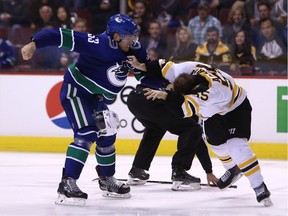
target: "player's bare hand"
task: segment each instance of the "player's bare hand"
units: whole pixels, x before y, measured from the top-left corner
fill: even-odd
[[[167,97],[167,93],[163,91],[155,90],[149,88],[145,88],[143,89],[145,93],[144,94],[148,100],[153,100],[153,101],[157,99],[161,99],[166,100]]]
[[[173,84],[171,83],[166,86],[166,90],[171,91],[173,91]]]
[[[128,59],[127,62],[130,63],[133,67],[138,68],[136,67],[140,64],[135,56],[127,56]]]
[[[34,42],[30,42],[30,43],[24,46],[21,50],[22,56],[24,60],[28,60],[31,59],[36,49],[36,46]]]
[[[208,185],[217,185],[217,183],[219,179],[212,173],[207,173],[207,181]]]

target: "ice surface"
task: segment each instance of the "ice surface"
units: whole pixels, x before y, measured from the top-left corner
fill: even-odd
[[[219,216],[288,216],[288,176],[287,161],[269,160],[259,160],[265,182],[272,194],[271,198],[274,204],[272,207],[265,207],[257,203],[254,191],[250,187],[249,182],[244,176],[236,183],[237,189],[230,188],[224,191],[218,189],[213,187],[202,187],[201,190],[189,192],[177,192],[170,190],[171,185],[159,184],[147,184],[143,186],[131,186],[131,199],[122,200],[103,198],[97,182],[91,181],[97,177],[94,168],[97,163],[93,154],[89,155],[86,165],[78,182],[78,186],[85,192],[88,193],[88,199],[85,207],[65,206],[54,205],[54,202],[57,196],[57,190],[65,158],[65,154],[34,153],[20,153],[0,152],[0,216],[12,215],[31,216],[50,215],[85,216],[91,215],[128,216],[132,215],[143,216],[191,216]],[[171,157],[162,157],[156,156],[149,171],[151,180],[162,180],[169,181],[171,174]],[[117,160],[115,177],[120,178],[127,178],[127,174],[131,167],[133,156],[128,156],[118,155]],[[206,183],[206,175],[201,166],[197,158],[195,158],[192,168],[188,171],[193,175],[201,178],[202,183]],[[219,177],[224,173],[224,169],[221,163],[216,158],[212,158],[214,174]]]

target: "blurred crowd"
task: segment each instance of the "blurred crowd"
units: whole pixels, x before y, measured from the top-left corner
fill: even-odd
[[[139,28],[139,39],[145,46],[151,59],[164,58],[175,62],[188,61],[198,61],[210,64],[224,70],[232,75],[250,75],[287,76],[287,0],[127,0],[127,14],[134,19]],[[95,34],[100,34],[105,31],[107,19],[112,15],[120,12],[120,0],[115,0],[0,0],[0,70],[44,70],[63,71],[78,58],[78,54],[53,47],[47,47],[36,51],[34,58],[28,61],[23,61],[20,52],[21,47],[30,41],[31,36],[36,32],[44,28],[69,28],[78,31],[89,32]]]

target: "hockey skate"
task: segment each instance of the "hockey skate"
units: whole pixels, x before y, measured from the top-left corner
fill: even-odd
[[[267,188],[267,187],[264,182],[259,186],[260,187],[254,188],[254,190],[256,194],[256,198],[259,203],[263,203],[263,205],[267,207],[273,205],[273,204],[270,198],[271,193],[270,192]]]
[[[130,185],[144,185],[146,183],[150,176],[148,173],[146,173],[144,169],[138,168],[133,166],[129,172],[128,174],[129,178],[127,181],[127,184]]]
[[[70,205],[81,206],[85,206],[88,195],[80,190],[76,183],[76,180],[72,178],[68,177],[63,177],[60,183],[57,191],[59,195],[55,202],[55,204],[64,205]]]
[[[219,189],[223,190],[227,188],[234,183],[244,175],[241,172],[241,171],[237,165],[235,165],[235,166],[225,172],[223,176],[218,180],[217,185]]]
[[[197,190],[201,189],[200,182],[201,182],[200,178],[195,177],[187,173],[184,169],[180,168],[173,168],[172,173],[172,178],[171,176],[172,184],[172,188],[170,188],[174,191],[188,191]]]
[[[131,196],[129,192],[130,192],[130,187],[124,183],[119,181],[113,176],[100,176],[98,170],[97,166],[96,165],[96,170],[98,174],[99,178],[99,181],[98,179],[99,186],[103,193],[102,194],[103,197],[120,198],[130,198]]]

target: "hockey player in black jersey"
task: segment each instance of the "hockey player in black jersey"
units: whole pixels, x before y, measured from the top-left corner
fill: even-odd
[[[56,202],[57,204],[78,205],[84,205],[88,195],[80,190],[76,182],[80,175],[90,151],[92,144],[96,141],[96,149],[95,154],[98,164],[96,168],[99,178],[99,187],[103,192],[103,196],[126,198],[130,197],[130,187],[122,182],[118,182],[114,177],[115,171],[115,148],[114,144],[119,126],[119,121],[116,113],[108,109],[107,105],[114,101],[116,96],[124,86],[131,68],[126,61],[128,55],[135,55],[139,59],[144,62],[148,60],[146,50],[138,41],[138,33],[137,26],[133,20],[126,15],[118,14],[113,16],[108,20],[106,32],[97,35],[60,28],[41,30],[32,37],[32,42],[24,46],[21,51],[24,60],[31,59],[35,50],[47,46],[55,46],[79,53],[79,58],[77,62],[69,66],[65,74],[63,83],[60,94],[61,103],[65,111],[74,133],[74,141],[68,146],[65,163],[63,171],[63,176],[58,189],[59,196]],[[135,77],[139,78],[140,72],[134,69]]]

